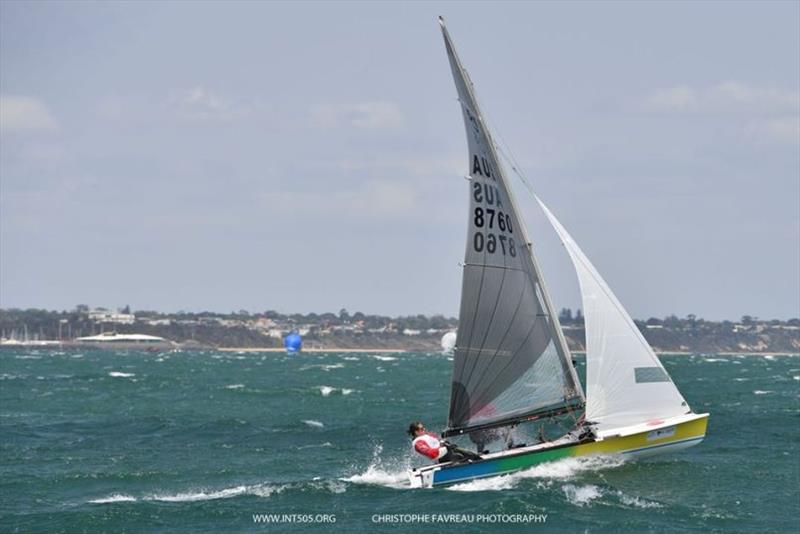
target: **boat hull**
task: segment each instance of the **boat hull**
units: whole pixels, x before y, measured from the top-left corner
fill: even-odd
[[[501,456],[488,458],[470,463],[435,465],[408,471],[412,487],[427,487],[443,485],[519,471],[540,464],[566,458],[597,455],[620,455],[628,457],[640,458],[684,449],[699,443],[704,439],[707,426],[708,414],[701,414],[683,422],[655,425],[642,431],[629,434],[609,437],[599,440],[580,443],[569,443],[531,450],[508,451]]]

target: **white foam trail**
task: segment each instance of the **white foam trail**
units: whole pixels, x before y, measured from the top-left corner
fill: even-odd
[[[755,390],[752,392],[756,395],[765,395],[773,393],[773,391],[769,390]]]
[[[303,420],[302,422],[309,426],[317,428],[322,428],[325,426],[322,422],[314,420]]]
[[[390,462],[390,465],[384,465],[381,455],[383,448],[380,443],[374,447],[372,461],[364,472],[340,479],[342,481],[360,484],[377,485],[397,489],[410,489],[410,483],[407,473],[410,466],[407,459],[404,463],[398,462]]]
[[[348,395],[352,394],[355,390],[353,389],[344,388],[341,390],[343,395]]]
[[[332,443],[328,442],[325,442],[321,444],[306,445],[297,447],[297,450],[301,450],[311,448],[317,448],[332,447]]]
[[[343,368],[346,366],[341,363],[334,364],[316,364],[303,366],[298,370],[303,371],[317,368],[325,371],[329,371],[332,369],[338,369]]]
[[[233,389],[231,390],[238,389],[242,389],[245,387],[244,384],[230,384],[232,385],[227,385],[226,384],[225,389]]]
[[[342,482],[333,480],[328,480],[319,482],[315,481],[310,484],[312,488],[326,490],[332,493],[337,494],[344,493],[346,490],[346,486]]]
[[[599,487],[592,485],[577,486],[568,484],[562,488],[566,496],[567,500],[571,503],[581,507],[587,505],[602,495],[602,492]]]
[[[114,371],[112,371],[107,374],[111,377],[132,377],[137,376],[133,373],[129,373]]]
[[[106,504],[120,502],[135,502],[137,499],[134,497],[128,495],[118,494],[112,494],[110,496],[91,500],[87,501],[92,504]]]
[[[388,356],[376,355],[372,355],[371,357],[378,360],[383,361],[396,361],[397,359],[396,357]]]
[[[560,480],[570,479],[585,471],[594,471],[618,467],[624,463],[622,456],[604,455],[562,459],[557,461],[544,463],[528,469],[506,475],[484,478],[454,485],[446,488],[453,491],[492,491],[510,489],[516,486],[520,481],[525,479]]]
[[[635,496],[627,496],[621,492],[617,492],[621,502],[626,505],[641,508],[661,508],[664,506],[659,503],[645,500]]]
[[[514,487],[519,479],[515,473],[510,475],[498,476],[481,479],[477,479],[472,481],[458,484],[449,487],[446,489],[453,491],[473,492],[478,491],[493,491],[510,489]]]
[[[336,390],[336,388],[328,386],[322,385],[324,386],[319,386],[318,389],[319,389],[321,394],[326,397]]]
[[[191,493],[163,494],[153,495],[146,500],[166,502],[191,502],[229,498],[249,492],[247,486],[235,486],[237,487],[227,488],[221,490],[208,492],[202,491]]]
[[[242,495],[254,495],[260,497],[268,497],[275,493],[279,493],[290,486],[286,485],[276,486],[265,484],[258,484],[256,485],[243,485],[217,490],[201,490],[190,492],[183,492],[171,494],[153,494],[142,497],[143,501],[176,502],[193,502],[231,498]]]
[[[342,479],[340,480],[359,484],[378,485],[397,489],[410,488],[406,469],[388,470],[372,463],[365,472],[357,474]]]

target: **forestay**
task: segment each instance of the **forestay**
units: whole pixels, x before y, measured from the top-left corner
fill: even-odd
[[[562,409],[568,405],[581,405],[583,394],[559,325],[551,306],[525,231],[495,151],[494,145],[480,113],[468,78],[454,50],[447,31],[442,24],[446,47],[465,121],[469,153],[469,230],[466,249],[458,332],[456,344],[447,435],[466,432],[477,427],[498,426],[541,413]]]
[[[650,422],[688,413],[690,409],[652,349],[606,283],[566,230],[537,196],[536,199],[565,246],[577,272],[582,295],[586,336],[587,365],[586,420],[597,423],[599,431]]]

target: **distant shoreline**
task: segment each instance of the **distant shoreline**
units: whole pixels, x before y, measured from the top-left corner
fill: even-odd
[[[323,353],[327,352],[360,353],[370,353],[374,352],[381,353],[401,353],[410,352],[406,349],[390,349],[382,348],[378,349],[350,348],[303,348],[300,352],[314,352]],[[241,348],[231,347],[219,348],[213,349],[222,352],[286,352],[286,348],[274,347],[243,347]]]
[[[419,352],[439,352],[437,351],[431,351],[403,349],[372,348],[303,348],[301,352],[312,353],[396,353]],[[799,357],[800,353],[782,352],[723,352],[711,353],[668,351],[660,351],[656,353],[661,356],[667,355],[686,356],[698,355],[721,356],[790,356]],[[254,353],[263,352],[268,352],[279,353],[286,352],[285,348],[273,347],[222,347],[214,349],[223,352],[250,352]],[[585,356],[585,351],[572,351],[573,355]]]

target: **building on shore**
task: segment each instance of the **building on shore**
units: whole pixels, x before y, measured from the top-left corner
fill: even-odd
[[[99,335],[76,338],[70,345],[75,347],[104,349],[109,350],[150,350],[155,351],[172,350],[177,348],[177,344],[164,338],[156,336],[141,334],[127,334],[105,333]]]

